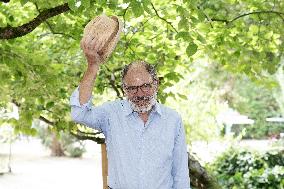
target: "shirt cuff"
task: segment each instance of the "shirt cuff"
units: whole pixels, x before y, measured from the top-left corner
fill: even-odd
[[[79,87],[77,87],[73,92],[71,95],[70,100],[70,105],[73,106],[84,107],[91,108],[92,104],[92,102],[93,96],[91,96],[89,100],[85,103],[81,105],[79,101]]]

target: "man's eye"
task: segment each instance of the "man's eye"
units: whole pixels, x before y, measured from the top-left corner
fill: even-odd
[[[128,86],[128,90],[136,90],[136,87],[134,86],[130,86],[129,88]]]
[[[148,88],[152,87],[151,86],[151,84],[144,84],[143,87]]]

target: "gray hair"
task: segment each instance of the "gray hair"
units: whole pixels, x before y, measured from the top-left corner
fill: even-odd
[[[154,66],[145,61],[141,60],[137,61],[135,61],[127,65],[125,65],[122,71],[121,78],[122,85],[124,85],[124,81],[123,83],[125,77],[127,73],[131,67],[132,66],[135,64],[139,64],[144,66],[147,71],[151,76],[153,80],[154,81],[158,82],[158,79],[156,70]]]

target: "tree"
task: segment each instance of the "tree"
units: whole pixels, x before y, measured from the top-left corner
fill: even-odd
[[[277,70],[283,50],[283,39],[284,5],[281,0],[276,0],[272,2],[255,0],[247,1],[225,0],[195,0],[191,1],[183,0],[173,1],[145,0],[141,1],[135,0],[62,0],[56,1],[30,0],[2,0],[0,4],[0,69],[1,107],[6,108],[9,103],[15,103],[19,108],[20,117],[18,121],[13,119],[8,121],[13,124],[16,131],[34,135],[36,131],[31,125],[33,119],[39,119],[51,125],[55,131],[65,130],[70,131],[83,139],[91,138],[99,143],[104,141],[96,137],[97,133],[86,133],[81,127],[70,122],[68,99],[72,90],[77,86],[86,66],[79,45],[83,29],[90,19],[102,13],[118,15],[124,22],[124,33],[115,51],[107,64],[103,65],[96,82],[95,92],[101,94],[108,90],[114,90],[116,98],[121,98],[123,94],[120,86],[120,76],[121,66],[137,59],[144,59],[157,67],[161,81],[159,100],[165,102],[170,93],[162,93],[166,89],[184,78],[177,71],[178,67],[183,69],[190,70],[192,61],[205,56],[215,61],[221,66],[233,72],[241,72],[256,80],[266,78]]]

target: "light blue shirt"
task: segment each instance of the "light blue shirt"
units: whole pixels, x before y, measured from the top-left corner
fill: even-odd
[[[87,103],[80,105],[79,100],[79,93],[78,88],[72,94],[70,99],[72,119],[76,122],[101,131],[104,133],[106,140],[108,163],[108,185],[114,189],[189,189],[190,185],[188,165],[188,159],[184,129],[181,118],[177,112],[158,103],[153,108],[146,123],[144,123],[137,113],[132,110],[127,100],[118,100],[104,103],[103,105],[94,107],[90,99]]]

